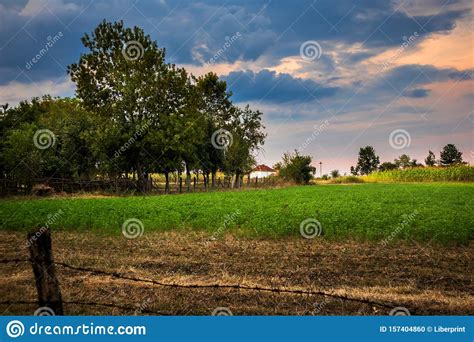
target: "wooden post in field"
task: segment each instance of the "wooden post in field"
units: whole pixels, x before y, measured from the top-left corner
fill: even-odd
[[[179,193],[183,192],[182,191],[182,178],[180,175],[179,180]]]
[[[60,289],[58,281],[55,274],[55,267],[53,262],[51,236],[50,230],[48,228],[42,227],[33,231],[28,234],[28,243],[33,271],[38,295],[38,303],[39,307],[48,307],[52,309],[55,315],[64,315]]]
[[[194,185],[193,183],[194,187],[194,193],[196,190],[196,177],[194,177],[193,179]]]

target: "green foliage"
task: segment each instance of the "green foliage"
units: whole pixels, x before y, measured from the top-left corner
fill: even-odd
[[[455,145],[451,144],[447,144],[443,149],[440,154],[440,164],[444,166],[459,164],[463,163],[462,154],[462,152],[458,151],[458,150]]]
[[[68,72],[76,86],[77,99],[53,99],[48,96],[28,102],[23,102],[15,108],[2,107],[0,125],[1,177],[13,178],[29,188],[33,178],[54,177],[73,179],[110,178],[137,177],[137,190],[145,190],[152,173],[164,173],[168,185],[168,174],[186,172],[187,182],[189,186],[191,171],[200,172],[208,179],[209,172],[215,175],[219,169],[236,176],[236,183],[243,174],[251,170],[256,151],[263,145],[265,136],[261,121],[262,113],[249,108],[239,108],[233,105],[226,83],[212,73],[196,78],[172,64],[166,63],[164,50],[138,27],[128,28],[121,22],[110,23],[104,20],[91,34],[85,34],[81,40],[87,51],[81,55],[78,62],[69,65]],[[50,129],[56,140],[54,145],[44,150],[37,149],[33,144],[33,136],[41,129]],[[219,149],[212,145],[211,139],[215,130],[224,129],[232,135],[233,143],[225,149]],[[18,164],[19,160],[29,167]]]
[[[405,168],[411,166],[413,166],[411,160],[410,156],[409,156],[406,154],[402,154],[400,157],[394,160],[394,164],[398,167],[396,168]]]
[[[50,215],[60,210],[65,212],[52,225],[52,229],[92,231],[121,235],[121,227],[125,220],[135,218],[143,221],[145,238],[149,232],[176,229],[198,229],[213,233],[224,225],[224,218],[236,212],[240,213],[227,227],[228,232],[254,237],[274,237],[291,236],[300,237],[300,223],[306,219],[315,218],[321,223],[325,239],[362,239],[383,240],[395,231],[403,221],[405,216],[417,211],[416,218],[398,232],[394,239],[406,240],[431,241],[442,243],[468,243],[474,236],[474,218],[472,214],[474,184],[467,183],[459,184],[371,184],[316,186],[299,186],[280,189],[259,190],[239,192],[214,192],[173,196],[120,197],[108,198],[56,198],[32,200],[0,200],[0,230],[30,231],[35,225],[44,225]]]
[[[340,175],[339,170],[332,170],[330,173],[332,178],[336,178],[340,177]]]
[[[367,146],[361,149],[360,147],[358,160],[357,165],[355,169],[351,168],[351,172],[355,172],[352,174],[358,175],[356,174],[366,175],[371,173],[377,169],[380,162],[378,157],[375,152],[374,148],[371,146]]]
[[[95,126],[93,117],[83,109],[77,100],[67,99],[53,99],[48,96],[41,99],[35,99],[30,103],[24,102],[19,106],[6,112],[2,125],[7,126],[12,117],[18,116],[22,118],[16,127],[10,127],[2,131],[1,157],[4,170],[3,176],[7,176],[17,180],[29,188],[33,178],[52,177],[61,177],[73,179],[87,178],[95,173],[95,165],[92,153],[93,149],[91,140],[87,133]],[[40,149],[35,143],[40,143],[44,137],[46,143],[52,143],[48,148]],[[49,130],[45,135],[37,135],[40,130]]]
[[[397,169],[398,167],[395,163],[387,162],[383,162],[379,167],[379,171],[385,171]]]
[[[470,182],[474,181],[474,167],[466,165],[455,165],[457,166],[445,167],[426,167],[420,168],[418,167],[414,168],[400,169],[373,173],[365,178],[369,181],[394,182],[438,182],[457,181]]]
[[[423,167],[423,165],[418,163],[416,159],[411,159],[411,157],[410,156],[406,154],[402,154],[400,157],[394,160],[394,165],[395,163],[396,168],[401,168],[403,169],[409,167]]]
[[[436,158],[434,153],[430,150],[429,151],[428,155],[425,159],[425,162],[426,166],[435,166],[436,162]]]
[[[360,177],[355,176],[351,175],[352,176],[344,176],[336,178],[331,179],[330,183],[333,184],[343,184],[360,183],[364,183],[364,180]]]
[[[316,170],[315,167],[311,166],[311,161],[312,161],[310,156],[302,156],[295,150],[294,154],[288,153],[288,152],[283,155],[282,162],[277,166],[279,170],[279,176],[288,181],[292,181],[298,184],[306,184],[312,179],[314,174]]]

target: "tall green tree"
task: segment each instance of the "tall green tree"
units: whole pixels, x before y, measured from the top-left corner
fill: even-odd
[[[361,149],[360,147],[358,160],[356,168],[357,173],[359,173],[363,175],[367,175],[376,170],[377,170],[378,166],[380,163],[379,158],[376,154],[374,148],[371,146],[367,146]]]
[[[458,150],[454,144],[447,144],[440,153],[440,164],[444,166],[448,166],[463,163],[462,154],[462,152],[458,151]]]
[[[247,105],[244,109],[236,108],[232,113],[232,118],[227,126],[232,138],[232,143],[225,150],[224,170],[235,176],[234,183],[234,187],[240,187],[243,175],[250,172],[253,164],[255,163],[254,153],[263,145],[266,135],[263,131],[264,128],[261,121],[262,113],[257,110],[253,110]]]
[[[403,154],[393,161],[398,168],[406,168],[414,165],[413,164],[413,163],[410,156],[406,154]],[[416,161],[415,159],[415,163],[416,165]]]
[[[227,89],[227,85],[225,81],[220,80],[216,74],[211,72],[196,79],[196,90],[199,95],[199,109],[202,115],[202,125],[204,129],[204,138],[201,144],[197,147],[198,151],[193,155],[198,156],[200,168],[205,176],[205,181],[208,182],[208,175],[211,174],[212,180],[212,187],[215,187],[216,175],[217,171],[223,168],[224,164],[224,149],[215,148],[212,142],[213,135],[220,129],[226,129],[229,125],[232,119],[232,114],[235,110],[230,99],[232,94]],[[185,159],[185,164],[193,163],[194,159],[190,156]]]
[[[435,166],[436,162],[436,158],[434,153],[430,150],[429,151],[428,155],[425,159],[425,162],[426,166]]]
[[[144,138],[145,134],[136,135],[137,131],[147,127],[148,131],[157,134],[162,133],[162,120],[169,107],[167,95],[167,80],[170,69],[165,62],[165,51],[157,46],[155,42],[138,27],[130,28],[125,28],[122,22],[109,23],[104,20],[94,31],[91,35],[85,34],[82,39],[83,44],[89,51],[81,55],[78,63],[71,64],[68,69],[71,79],[76,85],[76,94],[83,102],[85,107],[103,118],[107,118],[106,125],[112,122],[116,129],[107,131],[107,127],[100,127],[101,132],[113,134],[116,141],[125,144],[130,138],[135,136],[133,143],[129,145],[127,149],[121,150],[122,159],[128,163],[127,168],[136,172],[138,177],[138,185],[140,189],[144,189],[147,177],[147,171],[145,167],[151,158],[146,150],[147,146]]]

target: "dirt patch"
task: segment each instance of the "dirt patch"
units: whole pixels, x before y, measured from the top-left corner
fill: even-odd
[[[213,241],[209,235],[192,232],[171,232],[147,234],[133,241],[121,236],[107,237],[86,233],[54,232],[53,237],[54,259],[71,265],[118,272],[127,276],[158,280],[167,283],[192,284],[239,284],[250,286],[320,291],[361,300],[380,302],[407,308],[414,315],[465,315],[474,313],[474,288],[473,283],[474,245],[449,247],[398,243],[385,248],[380,243],[340,242],[291,238],[276,240],[257,240],[227,236]],[[226,307],[236,315],[387,315],[391,309],[377,305],[319,295],[304,295],[217,288],[205,289],[173,288],[80,272],[57,266],[64,302],[92,302],[124,306],[129,309],[73,304],[65,304],[66,315],[106,315],[145,314],[150,311],[176,315],[209,315],[216,307]],[[0,295],[3,301],[35,301],[35,289],[30,265],[24,262],[15,264],[0,264]],[[0,232],[0,253],[3,259],[28,258],[24,234]],[[32,314],[36,308],[33,304],[0,305],[1,314]]]

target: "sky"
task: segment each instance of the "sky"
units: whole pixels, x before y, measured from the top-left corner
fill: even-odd
[[[116,0],[0,0],[0,103],[18,104],[22,100],[46,94],[57,96],[74,96],[75,88],[66,73],[67,66],[77,61],[84,50],[80,38],[91,31],[104,19],[111,21],[123,20],[126,26],[139,26],[165,49],[167,61],[183,67],[197,76],[213,71],[226,81],[236,104],[262,110],[267,136],[263,150],[257,154],[257,161],[270,166],[279,160],[284,152],[297,150],[313,157],[313,164],[319,168],[322,161],[323,174],[335,169],[346,172],[356,163],[359,148],[368,145],[374,147],[382,162],[390,161],[404,153],[422,162],[431,149],[437,156],[444,145],[452,142],[461,150],[465,161],[474,163],[474,55],[473,2],[469,0],[398,0],[336,1],[332,0],[300,1],[271,1],[230,0],[226,1]]]

